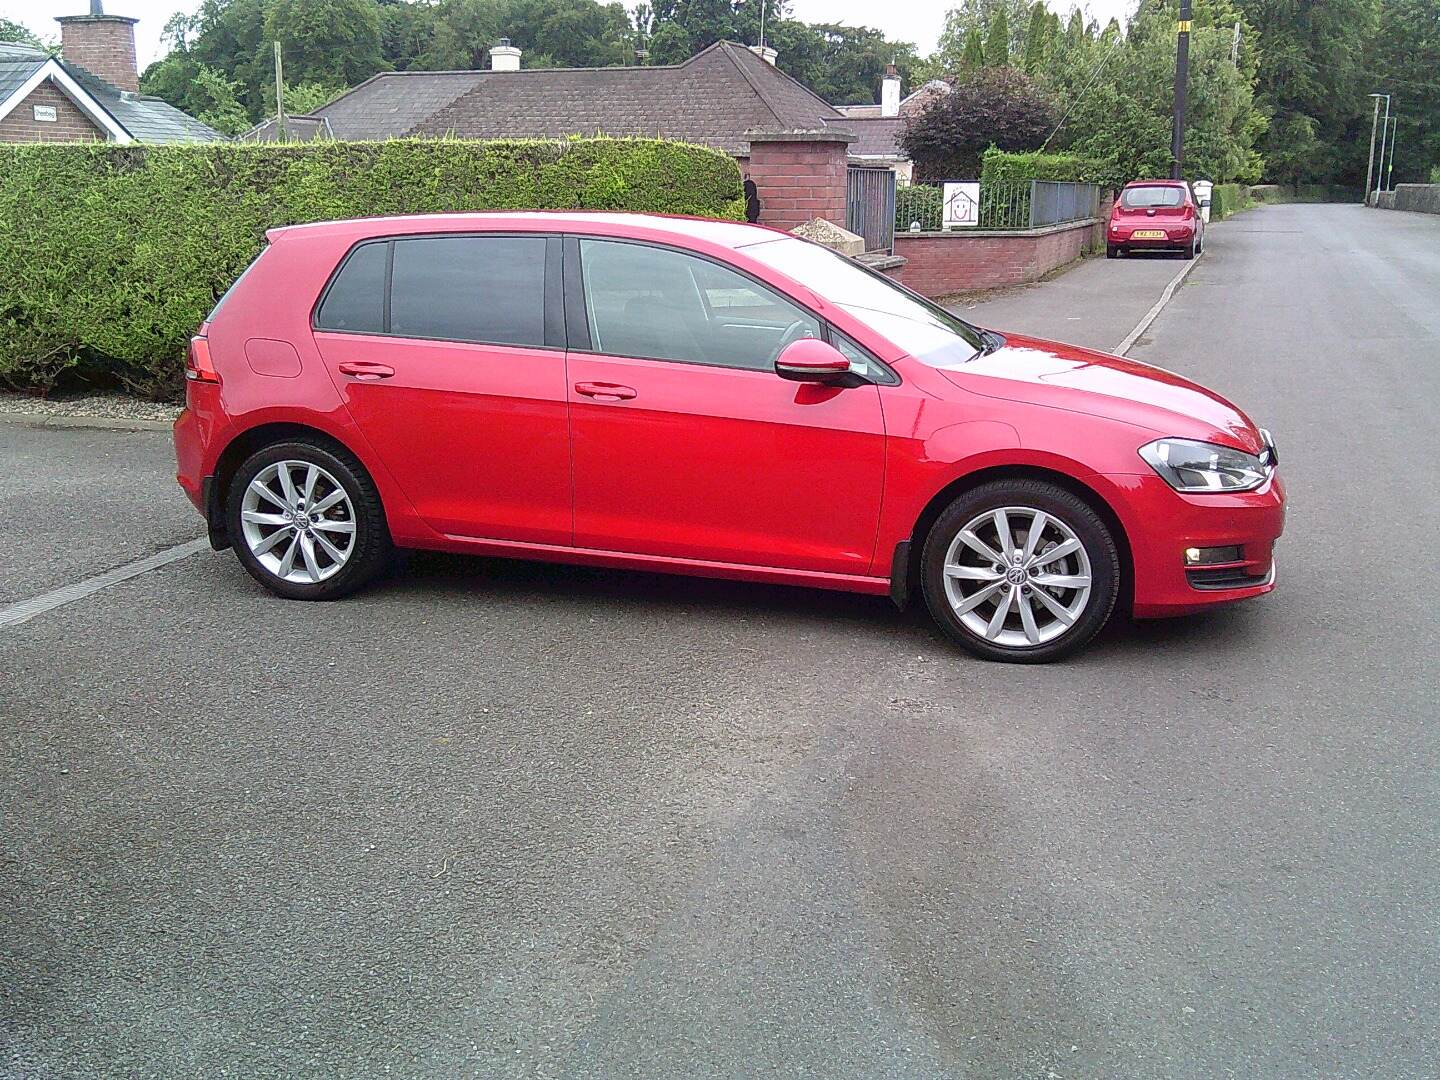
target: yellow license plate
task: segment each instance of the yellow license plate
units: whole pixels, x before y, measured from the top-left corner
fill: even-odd
[[[1137,230],[1131,236],[1136,239],[1167,239],[1167,233],[1161,230]]]

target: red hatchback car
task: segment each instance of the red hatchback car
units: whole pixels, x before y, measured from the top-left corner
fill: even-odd
[[[1107,233],[1107,257],[1116,258],[1129,251],[1156,250],[1179,251],[1192,260],[1203,250],[1205,223],[1188,182],[1173,180],[1147,180],[1132,182],[1123,189],[1112,208]]]
[[[1273,589],[1272,545],[1283,529],[1283,496],[1271,438],[1225,399],[1176,375],[1099,352],[980,329],[831,250],[770,229],[725,222],[619,214],[437,215],[339,222],[272,230],[267,248],[227,293],[191,345],[187,407],[175,425],[179,483],[206,518],[215,549],[232,546],[248,572],[275,593],[304,600],[340,597],[373,578],[398,546],[823,587],[907,598],[917,592],[950,638],[985,658],[1027,662],[1055,659],[1085,644],[1121,603],[1139,617],[1178,615]]]

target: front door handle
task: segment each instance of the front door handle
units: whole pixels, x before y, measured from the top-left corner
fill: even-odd
[[[344,362],[339,364],[338,368],[341,373],[363,381],[373,381],[392,377],[396,374],[394,368],[384,364],[368,362]]]
[[[637,391],[630,387],[617,384],[597,382],[580,382],[575,385],[575,391],[579,394],[600,401],[614,401],[629,400],[637,397]]]

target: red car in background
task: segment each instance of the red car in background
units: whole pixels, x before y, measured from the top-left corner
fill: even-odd
[[[530,213],[399,217],[280,228],[191,342],[186,408],[174,426],[180,486],[206,518],[214,548],[233,547],[246,570],[274,593],[303,600],[342,597],[377,576],[394,548],[424,548],[888,594],[900,605],[917,593],[949,638],[987,659],[1028,662],[1056,659],[1084,645],[1120,604],[1139,617],[1181,614],[1270,592],[1285,509],[1272,439],[1233,404],[1178,375],[1099,352],[979,328],[834,251],[775,230],[736,223],[622,214]]]
[[[1123,189],[1112,208],[1107,231],[1107,257],[1116,258],[1130,251],[1179,251],[1192,260],[1203,250],[1205,223],[1188,182],[1169,180],[1145,180],[1130,183]]]

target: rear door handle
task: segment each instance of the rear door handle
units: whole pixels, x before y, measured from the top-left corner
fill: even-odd
[[[580,382],[575,385],[575,391],[579,394],[600,401],[617,401],[633,399],[637,396],[637,391],[630,387],[617,384],[594,382]]]
[[[373,381],[394,376],[395,370],[391,366],[377,363],[365,362],[343,362],[338,365],[339,372],[363,381]]]

